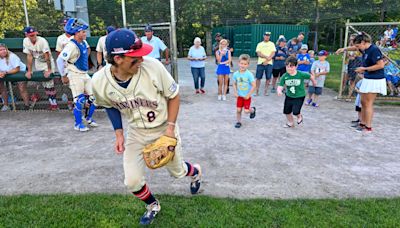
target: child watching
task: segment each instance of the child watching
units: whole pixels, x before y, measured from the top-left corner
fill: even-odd
[[[242,124],[241,123],[241,113],[244,106],[244,113],[250,114],[251,119],[255,118],[256,114],[256,108],[254,107],[250,108],[251,102],[251,97],[256,87],[256,82],[254,76],[248,69],[250,62],[250,56],[246,54],[239,55],[239,70],[233,74],[233,82],[234,94],[237,99],[237,122],[235,125],[236,128],[240,128]]]
[[[318,54],[318,60],[314,62],[311,69],[311,73],[315,78],[317,82],[316,86],[314,86],[310,83],[309,82],[308,95],[308,99],[306,103],[306,105],[310,105],[310,104],[314,107],[319,107],[318,100],[318,98],[322,93],[326,76],[329,73],[330,69],[330,65],[328,61],[326,61],[327,55],[328,57],[328,52],[324,50],[321,50]]]
[[[360,89],[363,80],[363,76],[362,74],[358,74],[358,76],[360,79],[356,84],[354,90],[355,90],[357,94],[355,102],[355,110],[358,114],[358,119],[354,121],[351,121],[353,127],[355,128],[359,126],[360,122],[362,122],[361,107],[361,97],[359,89]]]

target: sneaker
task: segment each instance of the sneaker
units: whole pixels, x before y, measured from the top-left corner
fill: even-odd
[[[274,88],[272,88],[271,91],[271,93],[276,93],[276,89]]]
[[[218,100],[221,101],[222,99],[222,95],[218,95]]]
[[[201,92],[198,90],[196,90],[195,93],[198,94]]]
[[[85,132],[89,130],[88,126],[87,128],[82,122],[81,124],[77,125],[74,126],[74,129],[81,132]]]
[[[51,109],[50,107],[51,111],[55,111],[59,110],[59,108],[57,104],[53,105],[51,105]]]
[[[200,89],[200,93],[205,94],[205,90],[204,89]]]
[[[312,102],[312,99],[308,99],[305,104],[305,105],[309,106]]]
[[[254,110],[254,112],[250,113],[250,119],[254,119],[256,115],[256,107],[252,107]]]
[[[350,124],[354,124],[357,123],[357,124],[361,121],[358,119],[350,122],[352,123]]]
[[[1,109],[2,112],[9,111],[10,109],[8,105],[3,105],[3,107]]]
[[[146,210],[147,210],[144,214],[140,219],[140,224],[143,225],[150,225],[154,220],[155,216],[159,213],[161,208],[158,200],[157,200],[151,204],[147,205],[146,206]]]
[[[352,123],[351,127],[353,128],[357,128],[359,126],[359,122],[354,122],[356,123]]]
[[[235,128],[239,128],[243,125],[239,122],[238,122],[235,124]]]
[[[198,170],[198,174],[192,177],[192,180],[190,186],[191,194],[193,195],[199,193],[199,191],[201,183],[201,179],[202,175],[201,166],[198,164],[194,164],[193,167],[194,167]]]
[[[225,101],[226,101],[226,95],[222,95],[222,100]]]
[[[92,119],[86,119],[86,121],[88,124],[89,125],[92,127],[96,127],[100,125],[98,124]]]
[[[269,91],[267,90],[265,90],[264,94],[265,96],[269,96]]]
[[[319,107],[319,104],[318,104],[314,102],[312,104],[313,107]]]
[[[359,133],[363,132],[364,128],[365,130],[365,126],[358,124],[357,128],[356,126],[355,129],[356,132],[361,132]]]

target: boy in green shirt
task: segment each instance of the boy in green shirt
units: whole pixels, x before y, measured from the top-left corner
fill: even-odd
[[[284,108],[283,113],[286,115],[287,121],[286,125],[283,127],[294,127],[294,120],[293,115],[297,115],[297,123],[300,124],[303,122],[303,118],[300,112],[305,99],[306,93],[304,86],[304,80],[310,79],[315,87],[316,83],[314,76],[303,72],[297,71],[297,59],[294,57],[289,57],[286,61],[286,73],[281,77],[279,85],[277,91],[278,97],[283,95],[282,91],[285,85],[286,87],[286,96],[284,104]]]

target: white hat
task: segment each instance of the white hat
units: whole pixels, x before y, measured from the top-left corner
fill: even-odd
[[[198,37],[197,36],[194,40],[194,45],[196,43],[200,43],[201,44],[202,43],[200,38]]]
[[[302,44],[301,49],[309,50],[308,49],[308,45],[306,44]]]

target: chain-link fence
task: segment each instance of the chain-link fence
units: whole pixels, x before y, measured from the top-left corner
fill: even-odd
[[[387,96],[379,96],[378,99],[400,100],[400,72],[399,74],[400,66],[400,36],[398,32],[398,27],[400,26],[400,22],[379,22],[357,23],[353,23],[347,22],[345,35],[344,46],[352,45],[352,40],[359,32],[364,32],[371,36],[372,42],[378,46],[388,61],[385,66],[385,72],[388,92]],[[346,51],[343,56],[341,82],[339,92],[339,98],[346,99],[351,99],[355,94],[354,87],[359,78],[357,74],[353,71],[362,64],[361,52],[356,51]]]

